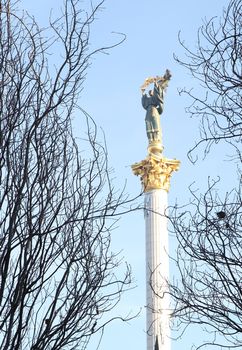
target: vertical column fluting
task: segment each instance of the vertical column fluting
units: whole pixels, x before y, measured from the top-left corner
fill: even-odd
[[[147,317],[146,321],[147,325],[147,350],[170,350],[170,341],[169,318],[170,317],[168,288],[169,268],[168,243],[168,236],[166,212],[167,208],[167,191],[163,189],[156,189],[145,193],[145,216],[146,238],[146,299]]]

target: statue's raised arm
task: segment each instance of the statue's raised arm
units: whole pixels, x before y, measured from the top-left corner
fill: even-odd
[[[170,71],[166,69],[164,76],[159,76],[147,78],[141,87],[142,95],[142,105],[146,111],[146,115],[145,119],[147,136],[148,138],[149,144],[162,144],[162,134],[160,124],[160,115],[163,111],[164,97],[164,93],[169,81],[171,77]],[[153,83],[153,90],[149,90],[149,95],[145,92],[147,87]]]

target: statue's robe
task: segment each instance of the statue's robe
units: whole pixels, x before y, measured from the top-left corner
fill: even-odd
[[[154,85],[153,95],[149,96],[146,95],[148,94],[143,94],[142,97],[142,105],[145,110],[146,108],[146,115],[145,119],[147,136],[150,143],[151,142],[155,141],[158,142],[162,142],[161,138],[162,138],[161,132],[160,119],[160,114],[161,114],[163,110],[164,91],[156,82]]]

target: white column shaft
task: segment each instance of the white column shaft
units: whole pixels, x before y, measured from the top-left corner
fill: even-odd
[[[170,341],[169,318],[170,313],[169,306],[169,301],[168,286],[167,282],[169,277],[168,235],[167,223],[167,219],[164,215],[167,208],[167,191],[160,189],[158,189],[145,193],[145,215],[146,237],[146,278],[147,288],[146,292],[147,312],[147,350],[170,350]]]

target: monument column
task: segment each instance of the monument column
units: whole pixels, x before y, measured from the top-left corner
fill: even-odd
[[[153,122],[153,118],[159,116],[163,109],[163,97],[165,88],[170,77],[168,70],[163,77],[150,78],[146,79],[145,83],[141,88],[144,93],[144,86],[154,82],[154,90],[150,93],[150,97],[145,95],[146,100],[143,104],[144,94],[142,99],[143,106],[147,110],[146,119],[146,130],[149,143],[148,148],[148,155],[143,161],[133,164],[132,169],[134,174],[140,177],[145,197],[144,202],[145,231],[146,235],[146,321],[147,343],[147,350],[170,350],[170,331],[169,327],[170,311],[169,295],[168,290],[169,266],[169,253],[168,240],[167,217],[167,195],[170,185],[170,179],[173,171],[178,170],[180,161],[168,159],[163,156],[163,149],[161,137],[161,129],[159,125],[159,121]],[[154,99],[159,92],[159,99]],[[152,97],[152,100],[147,100]]]

